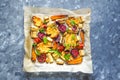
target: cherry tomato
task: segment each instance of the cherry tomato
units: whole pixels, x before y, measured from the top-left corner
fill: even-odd
[[[58,49],[59,52],[61,52],[66,48],[62,45],[59,45],[57,49]]]
[[[42,41],[41,40],[40,38],[34,38],[34,43],[38,43]]]
[[[83,49],[84,45],[81,41],[78,46],[75,48],[79,49]]]

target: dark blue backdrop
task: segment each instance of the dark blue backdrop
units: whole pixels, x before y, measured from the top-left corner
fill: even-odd
[[[120,80],[120,30],[120,0],[25,0],[1,0],[0,3],[0,80],[81,80],[79,79],[83,80],[82,78],[85,80],[88,80],[88,78],[81,75],[83,74],[77,73],[75,74],[69,73],[65,76],[60,74],[63,74],[61,73],[57,73],[58,76],[54,75],[51,74],[53,73],[49,73],[49,75],[45,73],[41,76],[37,77],[32,74],[24,73],[22,70],[23,57],[24,53],[24,49],[23,44],[24,44],[23,23],[23,6],[30,6],[49,7],[55,7],[71,9],[87,8],[91,8],[92,9],[92,13],[91,18],[92,18],[91,25],[91,42],[92,52],[93,68],[94,72],[92,76],[91,80]],[[39,74],[34,74],[37,75]],[[78,76],[83,76],[81,77]]]

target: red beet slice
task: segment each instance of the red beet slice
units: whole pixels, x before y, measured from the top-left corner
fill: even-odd
[[[72,49],[71,52],[71,56],[72,54],[73,58],[76,58],[79,54],[79,53],[78,49]]]
[[[77,29],[76,25],[75,27],[74,25],[72,28],[73,31],[76,31]]]
[[[59,26],[60,24],[57,20],[55,23]]]
[[[54,41],[59,42],[60,40],[60,35],[58,35],[55,39],[54,37]]]
[[[42,38],[46,35],[44,33],[40,33],[39,31],[38,36],[40,39],[44,39]]]
[[[46,61],[46,54],[39,54],[41,55],[37,57],[38,62],[43,63]]]
[[[63,34],[66,30],[66,26],[62,24],[58,26],[59,32],[60,30]]]

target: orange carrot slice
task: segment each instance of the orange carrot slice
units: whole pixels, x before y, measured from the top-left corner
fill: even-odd
[[[50,17],[52,21],[57,20],[55,19],[60,19],[68,17],[68,15],[55,15]]]

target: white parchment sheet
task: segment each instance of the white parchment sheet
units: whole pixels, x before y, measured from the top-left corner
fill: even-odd
[[[73,11],[65,9],[57,8],[43,8],[35,7],[37,8],[33,7],[24,7],[24,31],[25,39],[24,46],[25,52],[23,66],[23,70],[26,72],[80,72],[78,71],[85,73],[93,73],[92,66],[91,54],[90,37],[90,27],[89,22],[90,24],[90,18],[91,10],[87,8],[88,9],[83,9],[73,10]],[[75,65],[57,65],[53,63],[54,64],[47,64],[33,63],[31,60],[32,41],[30,36],[30,32],[31,22],[32,24],[31,20],[31,16],[34,15],[38,15],[47,16],[54,15],[57,14],[65,14],[78,16],[82,16],[85,22],[84,21],[83,27],[84,25],[85,35],[85,56],[83,58],[83,62],[81,64]]]

